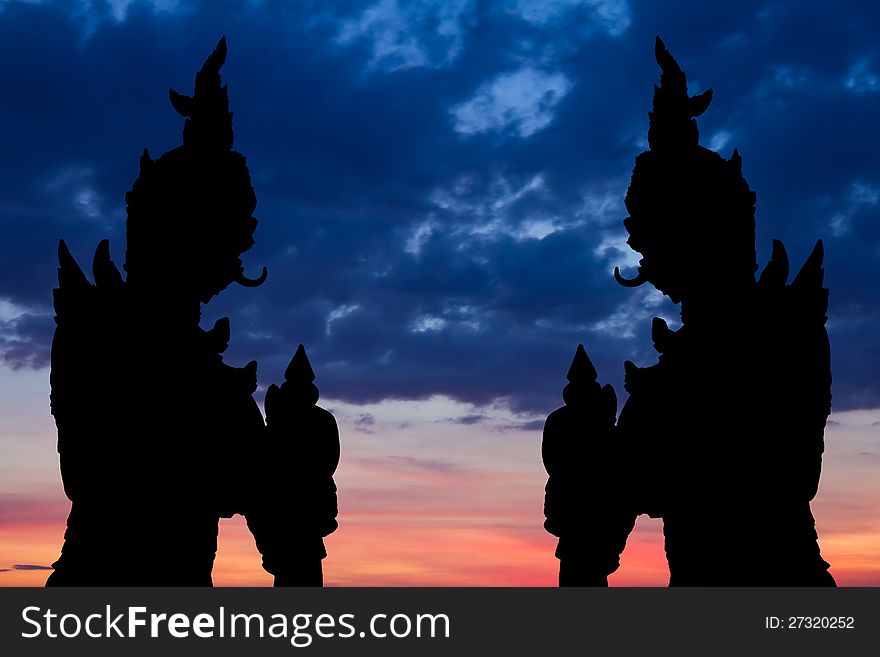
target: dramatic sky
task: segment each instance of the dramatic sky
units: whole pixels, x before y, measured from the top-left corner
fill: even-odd
[[[47,398],[56,244],[63,237],[81,263],[88,264],[98,240],[109,237],[115,261],[124,261],[124,194],[136,177],[138,157],[146,146],[155,157],[180,143],[182,120],[167,103],[167,87],[191,93],[194,72],[224,33],[230,57],[223,71],[235,117],[236,149],[246,154],[258,199],[256,245],[243,257],[250,274],[267,264],[270,280],[259,290],[231,288],[204,309],[204,325],[228,314],[233,332],[227,363],[259,360],[261,389],[278,380],[298,342],[307,345],[325,405],[341,424],[343,456],[339,471],[341,530],[328,539],[327,581],[331,584],[553,584],[555,575],[554,540],[541,529],[544,474],[540,459],[540,431],[545,414],[560,404],[565,374],[576,345],[584,342],[600,373],[622,396],[623,359],[646,365],[656,360],[648,333],[652,315],[676,320],[678,309],[652,289],[626,290],[613,283],[611,270],[638,262],[625,243],[623,200],[635,156],[646,147],[647,113],[658,72],[651,52],[658,33],[688,73],[692,94],[713,86],[716,98],[700,122],[703,143],[727,156],[738,147],[745,176],[757,194],[757,250],[763,264],[774,238],[784,240],[796,268],[819,237],[825,241],[834,383],[824,474],[815,509],[824,553],[841,584],[880,584],[880,384],[880,310],[875,282],[880,272],[880,81],[880,7],[868,2],[560,0],[376,0],[323,2],[126,0],[0,1],[0,448],[0,584],[41,584],[60,547],[66,513]],[[222,585],[268,583],[240,518],[224,522],[215,580]],[[666,576],[659,521],[641,519],[615,584],[663,584]]]

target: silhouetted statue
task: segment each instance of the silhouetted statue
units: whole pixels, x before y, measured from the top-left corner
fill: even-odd
[[[228,317],[218,320],[209,332],[200,328],[201,306],[234,282],[253,288],[267,280],[266,267],[255,281],[245,277],[240,255],[253,245],[255,197],[244,156],[233,150],[232,116],[219,74],[227,53],[224,37],[197,74],[192,98],[170,90],[171,105],[186,118],[182,145],[153,160],[145,150],[140,162],[140,175],[127,195],[126,280],[110,259],[109,242],[99,243],[93,263],[94,284],[90,283],[62,241],[59,246],[59,286],[54,292],[57,327],[51,351],[51,406],[58,430],[58,448],[65,491],[72,503],[63,550],[46,585],[211,585],[219,518],[244,513],[276,585],[322,585],[323,537],[336,529],[335,487],[332,478],[339,456],[338,434],[332,415],[314,406],[318,394],[303,346],[299,346],[282,388],[271,387],[266,401],[268,428],[252,395],[257,387],[255,360],[238,369],[222,362],[231,335]]]
[[[267,461],[266,476],[260,483],[264,503],[247,514],[248,525],[256,538],[265,569],[274,574],[277,586],[322,586],[321,560],[327,555],[321,538],[335,531],[337,510],[336,489],[333,477],[340,455],[339,439],[336,422],[332,414],[316,405],[320,393],[313,383],[315,377],[303,345],[299,346],[285,373],[285,381],[280,388],[272,383],[267,390],[265,404],[268,439],[264,456]],[[278,522],[279,518],[289,518],[291,522]]]
[[[608,477],[615,471],[607,465],[617,463],[615,432],[617,399],[612,385],[601,387],[597,380],[597,373],[583,347],[579,344],[567,377],[570,383],[563,390],[564,406],[551,413],[545,424],[542,454],[549,476],[545,499],[546,529],[560,538],[556,555],[560,560],[560,584],[607,585],[607,574],[616,570],[627,537],[636,519],[629,514],[628,500],[615,493],[616,480]]]
[[[831,404],[830,350],[825,327],[828,292],[823,288],[822,245],[820,241],[790,285],[784,245],[774,240],[772,258],[758,279],[755,249],[755,196],[743,178],[738,151],[728,160],[699,145],[696,118],[708,108],[712,92],[689,98],[684,74],[658,37],[655,54],[662,71],[660,87],[655,87],[648,139],[650,150],[638,155],[626,199],[628,244],[642,255],[636,278],[626,281],[615,268],[616,280],[629,288],[648,282],[681,306],[682,328],[673,332],[660,317],[653,320],[652,337],[660,362],[644,369],[625,362],[625,389],[630,393],[615,426],[613,390],[599,387],[595,370],[579,346],[564,394],[566,405],[548,416],[544,436],[544,462],[549,475],[545,509],[547,530],[559,537],[560,585],[604,585],[617,567],[626,539],[639,513],[662,518],[671,585],[835,585],[821,557],[810,504],[818,489],[825,424]]]

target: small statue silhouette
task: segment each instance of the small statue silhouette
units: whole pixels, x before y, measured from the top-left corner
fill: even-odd
[[[546,530],[560,538],[556,554],[560,561],[560,585],[575,584],[597,586],[607,585],[607,574],[616,570],[627,536],[632,529],[635,521],[620,495],[614,492],[616,482],[609,477],[608,463],[617,463],[617,444],[614,439],[617,402],[615,391],[611,385],[599,386],[597,373],[583,346],[579,344],[567,376],[569,383],[563,390],[564,406],[552,412],[545,422],[542,456],[549,475],[545,498]]]
[[[817,491],[824,445],[824,428],[831,404],[830,348],[825,328],[828,293],[823,287],[822,242],[818,243],[798,275],[788,284],[788,259],[782,243],[774,240],[771,260],[758,279],[755,246],[755,196],[742,176],[738,151],[728,160],[700,145],[696,118],[708,108],[713,92],[688,97],[685,75],[658,37],[654,53],[662,71],[660,87],[655,86],[648,138],[650,150],[638,155],[626,199],[628,244],[642,255],[636,278],[628,281],[615,268],[614,277],[627,288],[650,283],[681,306],[682,328],[673,332],[660,317],[653,320],[652,337],[660,362],[644,368],[625,362],[625,388],[630,394],[615,425],[616,402],[611,387],[599,388],[596,372],[579,346],[564,394],[566,405],[547,417],[542,455],[549,475],[545,508],[547,530],[559,537],[560,585],[606,585],[639,513],[662,519],[671,585],[836,585],[819,550],[810,503]]]
[[[153,160],[144,150],[138,178],[127,195],[127,241],[125,279],[110,259],[109,241],[99,243],[93,263],[94,284],[89,282],[62,240],[59,246],[59,285],[54,294],[57,325],[51,355],[51,406],[58,431],[58,448],[65,493],[72,502],[63,549],[46,586],[95,585],[163,585],[210,586],[220,518],[244,513],[276,585],[322,585],[323,537],[336,529],[336,498],[332,476],[339,458],[338,433],[332,415],[314,406],[318,395],[303,347],[299,346],[282,388],[271,387],[267,399],[268,429],[252,395],[257,387],[255,360],[238,369],[222,362],[231,335],[228,317],[218,320],[209,332],[200,328],[201,306],[234,282],[252,288],[266,281],[266,267],[255,281],[245,277],[240,255],[253,245],[255,197],[244,156],[233,150],[232,116],[219,72],[226,58],[225,36],[197,73],[193,97],[170,91],[171,105],[186,118],[182,145]]]
[[[331,413],[316,405],[320,393],[313,383],[315,377],[303,345],[299,346],[285,373],[285,381],[280,388],[272,383],[267,390],[265,404],[268,439],[264,456],[269,469],[260,483],[263,503],[254,507],[247,515],[248,525],[256,539],[258,548],[263,555],[264,568],[275,575],[276,586],[322,586],[321,560],[327,555],[322,538],[335,531],[337,511],[336,488],[333,477],[340,455],[337,424]],[[291,522],[279,523],[277,519],[291,517]]]

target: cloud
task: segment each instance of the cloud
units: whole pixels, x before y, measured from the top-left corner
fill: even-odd
[[[627,29],[632,21],[631,9],[626,0],[517,0],[511,10],[527,21],[543,26],[548,24],[570,20],[572,13],[580,10],[588,12],[592,20],[611,36],[621,36]]]
[[[862,210],[875,208],[880,200],[880,187],[864,181],[854,181],[849,187],[845,198],[838,211],[834,213],[829,222],[832,234],[836,237],[840,237],[850,231],[853,218]]]
[[[545,422],[545,418],[541,418],[528,421],[499,426],[499,430],[504,431],[538,431],[543,430]]]
[[[12,566],[12,570],[27,571],[33,571],[54,570],[51,566],[38,565],[30,564],[16,564]]]
[[[371,413],[366,413],[359,416],[355,423],[356,424],[362,426],[369,426],[375,424],[375,418]]]
[[[45,5],[54,5],[64,10],[81,28],[81,37],[85,41],[91,38],[101,27],[104,22],[115,24],[123,23],[130,18],[131,13],[142,14],[146,13],[155,14],[170,13],[180,10],[183,5],[180,0],[69,0],[62,2],[50,0],[20,0],[20,4]],[[0,12],[4,11],[4,5],[15,4],[16,0],[0,0]]]
[[[843,81],[844,88],[855,94],[862,94],[875,93],[880,91],[880,76],[871,67],[869,59],[862,59],[851,67]]]
[[[259,359],[261,385],[279,381],[297,343],[306,343],[324,397],[359,402],[445,395],[482,405],[503,398],[514,408],[540,413],[556,406],[575,345],[584,341],[603,378],[621,388],[623,359],[654,363],[649,315],[677,318],[678,308],[615,285],[611,269],[636,265],[639,256],[625,244],[623,201],[636,154],[644,148],[651,89],[659,74],[650,49],[658,31],[681,62],[695,91],[713,86],[716,99],[699,124],[706,144],[743,153],[745,175],[758,197],[758,259],[765,263],[774,237],[785,241],[795,268],[821,236],[826,242],[836,409],[880,404],[876,372],[880,315],[873,304],[880,231],[870,190],[880,189],[879,95],[869,91],[877,54],[872,35],[851,27],[876,21],[878,8],[840,2],[830,14],[809,3],[690,3],[674,11],[647,3],[558,1],[549,3],[401,2],[335,3],[188,3],[164,8],[146,3],[93,4],[94,28],[86,40],[78,3],[3,3],[0,30],[0,57],[21,63],[0,73],[7,100],[0,109],[0,119],[9,127],[0,160],[0,298],[23,312],[0,314],[0,352],[15,367],[46,367],[51,337],[51,289],[55,285],[57,240],[63,237],[86,270],[98,241],[109,237],[115,261],[124,262],[124,194],[137,175],[137,158],[146,145],[155,157],[180,143],[182,120],[167,105],[167,87],[190,90],[193,74],[222,33],[228,35],[230,54],[224,72],[235,117],[236,147],[246,155],[259,202],[255,247],[243,257],[249,272],[267,264],[270,278],[260,290],[229,289],[204,309],[204,324],[228,314],[233,333],[226,361],[237,365]]]
[[[77,214],[88,220],[100,220],[104,214],[104,199],[94,186],[94,171],[87,166],[73,165],[65,168],[51,179],[46,185],[47,192],[61,197],[68,206]]]
[[[467,469],[451,461],[440,459],[433,459],[396,455],[391,455],[378,458],[358,458],[356,462],[359,466],[380,474],[415,479],[426,482],[439,478],[445,479],[466,478],[473,476]]]
[[[453,424],[470,425],[477,424],[489,418],[485,415],[481,414],[471,414],[448,419],[447,421]]]
[[[326,317],[325,326],[325,331],[327,335],[331,335],[333,323],[340,321],[359,310],[361,305],[357,304],[343,304],[331,310]]]
[[[14,369],[23,368],[41,368],[48,365],[51,338],[54,327],[51,310],[22,306],[9,299],[0,299],[0,360]]]
[[[110,6],[113,17],[116,21],[121,22],[127,18],[129,10],[135,5],[146,6],[156,11],[172,12],[178,9],[180,5],[180,0],[107,0]],[[82,5],[89,6],[94,6],[100,4],[92,0],[80,0]]]
[[[361,433],[373,435],[376,432],[371,428],[377,423],[374,415],[370,413],[362,413],[353,420],[354,430]]]
[[[541,240],[559,231],[577,227],[601,213],[605,208],[590,207],[590,199],[584,198],[584,208],[567,208],[564,217],[552,211],[547,203],[555,194],[547,187],[543,173],[536,173],[525,178],[512,178],[501,174],[488,177],[462,176],[449,185],[439,186],[431,192],[430,199],[435,208],[423,222],[416,224],[404,247],[407,252],[417,257],[435,231],[451,232],[462,240],[461,248],[467,248],[471,243],[511,238],[518,243],[527,240]]]
[[[619,36],[623,34],[631,24],[631,12],[629,4],[624,0],[587,0],[587,4],[592,10],[595,16],[611,36]]]
[[[236,148],[245,154],[259,201],[256,246],[243,257],[249,272],[267,264],[270,280],[256,291],[232,287],[204,308],[204,326],[228,314],[233,333],[226,361],[236,365],[258,358],[260,383],[279,382],[297,344],[306,344],[325,403],[334,407],[346,445],[341,467],[373,483],[340,487],[342,503],[414,528],[407,548],[383,564],[392,573],[402,561],[424,567],[424,581],[450,581],[424,558],[425,544],[454,556],[459,568],[463,550],[492,556],[467,568],[490,568],[498,552],[511,549],[511,525],[533,523],[524,561],[547,557],[544,584],[553,582],[552,539],[540,529],[540,494],[545,478],[535,451],[545,415],[558,405],[575,346],[584,342],[603,382],[615,384],[622,402],[623,360],[656,363],[650,336],[650,315],[676,319],[679,310],[649,290],[622,290],[611,277],[613,266],[632,267],[640,257],[625,244],[623,202],[636,154],[644,149],[652,85],[659,73],[651,53],[659,32],[686,70],[694,92],[714,88],[713,106],[699,120],[704,144],[743,154],[745,176],[757,194],[758,261],[766,262],[773,238],[784,240],[796,270],[818,237],[825,239],[835,410],[880,407],[880,312],[875,301],[880,233],[874,190],[880,189],[876,26],[880,8],[870,3],[838,1],[830,12],[820,3],[749,0],[734,3],[514,2],[190,2],[164,7],[158,2],[46,2],[0,2],[0,57],[16,65],[2,67],[4,143],[0,163],[0,348],[12,366],[44,368],[48,361],[57,240],[63,237],[86,270],[99,239],[110,238],[115,261],[124,262],[124,194],[137,175],[139,154],[147,146],[155,157],[180,143],[182,120],[168,105],[167,88],[190,91],[194,72],[223,33],[231,48],[224,72],[235,117]],[[829,422],[823,487],[841,472],[840,497],[820,496],[816,514],[838,534],[847,523],[860,526],[871,514],[849,510],[855,478],[862,491],[875,490],[876,427],[853,427]],[[59,492],[54,506],[0,498],[0,526],[51,526],[54,541],[70,507]],[[358,544],[363,532],[337,533],[339,563],[353,564],[349,582],[387,581],[361,568],[389,535],[390,521]],[[530,474],[514,486],[503,474],[514,461]],[[449,533],[450,507],[469,525],[459,533]],[[507,582],[517,569],[502,563],[494,581]],[[494,496],[512,503],[490,507],[471,503]],[[493,528],[490,536],[471,530],[474,523]],[[846,443],[858,449],[834,455]],[[24,373],[8,374],[9,387]]]
[[[655,289],[646,287],[639,290],[610,314],[593,323],[589,328],[598,333],[625,339],[635,338],[635,327],[651,320],[657,313],[663,302],[663,295]],[[674,326],[677,322],[671,318],[666,321]]]
[[[522,138],[527,138],[544,129],[554,120],[553,110],[571,89],[572,83],[563,73],[538,70],[531,67],[525,67],[513,72],[500,74],[479,87],[472,98],[452,108],[455,131],[466,136],[490,132],[512,132]]]
[[[726,130],[719,130],[710,137],[708,141],[708,148],[715,151],[720,152],[729,142],[732,136],[730,132]]]
[[[463,47],[466,15],[472,10],[472,0],[451,0],[440,3],[424,1],[379,0],[354,17],[347,18],[340,23],[337,39],[338,44],[347,45],[364,40],[370,45],[370,56],[367,69],[388,72],[417,67],[439,68],[449,66],[459,55]]]

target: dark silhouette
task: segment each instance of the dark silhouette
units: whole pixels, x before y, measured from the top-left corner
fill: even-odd
[[[618,484],[613,466],[618,463],[615,423],[618,399],[611,385],[601,387],[597,380],[597,373],[583,347],[579,344],[567,377],[570,383],[563,390],[564,406],[551,413],[545,424],[542,454],[549,476],[545,498],[546,529],[560,538],[556,555],[560,560],[560,585],[607,585],[607,574],[617,569],[627,536],[634,526],[635,518],[629,512],[629,500],[616,491]]]
[[[264,502],[246,514],[248,525],[256,539],[258,548],[263,555],[263,568],[274,574],[276,586],[322,586],[321,560],[327,555],[321,537],[331,534],[337,527],[336,487],[332,478],[340,457],[337,424],[332,414],[316,405],[319,395],[318,389],[313,383],[315,376],[302,345],[300,345],[285,373],[285,381],[280,388],[272,384],[267,390],[265,402],[267,429],[265,476],[257,485],[263,487],[261,498]],[[290,522],[279,522],[279,518],[290,518]]]
[[[563,396],[567,405],[550,414],[545,425],[543,455],[548,474],[545,527],[559,538],[560,585],[606,585],[639,513],[662,518],[671,585],[835,585],[819,550],[810,503],[818,489],[825,422],[831,406],[830,350],[825,327],[828,292],[823,286],[821,241],[790,285],[784,245],[774,240],[772,257],[758,279],[755,246],[755,196],[742,176],[738,151],[728,160],[699,145],[696,118],[709,107],[712,91],[689,98],[685,75],[658,37],[654,53],[662,71],[660,87],[655,87],[648,139],[650,150],[638,155],[626,199],[628,244],[642,255],[636,278],[626,281],[615,268],[616,280],[629,288],[649,282],[681,306],[682,328],[673,332],[662,319],[654,318],[651,334],[660,362],[644,369],[625,362],[627,400],[615,425],[616,399],[610,386],[601,389],[585,351],[579,346]]]
[[[93,263],[94,284],[90,283],[62,241],[59,247],[59,286],[54,292],[57,326],[51,355],[51,406],[58,430],[58,448],[65,491],[72,503],[62,552],[46,585],[211,585],[219,518],[243,513],[277,585],[322,585],[323,537],[336,529],[336,492],[332,477],[340,454],[334,417],[316,406],[317,392],[304,348],[300,344],[281,388],[270,387],[266,400],[268,428],[252,395],[257,387],[255,360],[238,369],[222,362],[230,337],[229,318],[219,319],[209,332],[199,327],[201,306],[234,282],[253,288],[267,279],[266,267],[255,281],[245,277],[240,255],[253,245],[255,197],[244,156],[233,150],[232,116],[219,74],[227,53],[224,37],[197,74],[193,97],[170,91],[171,105],[186,118],[182,145],[153,160],[145,150],[140,161],[140,175],[127,195],[126,280],[111,261],[108,241],[99,243]]]

